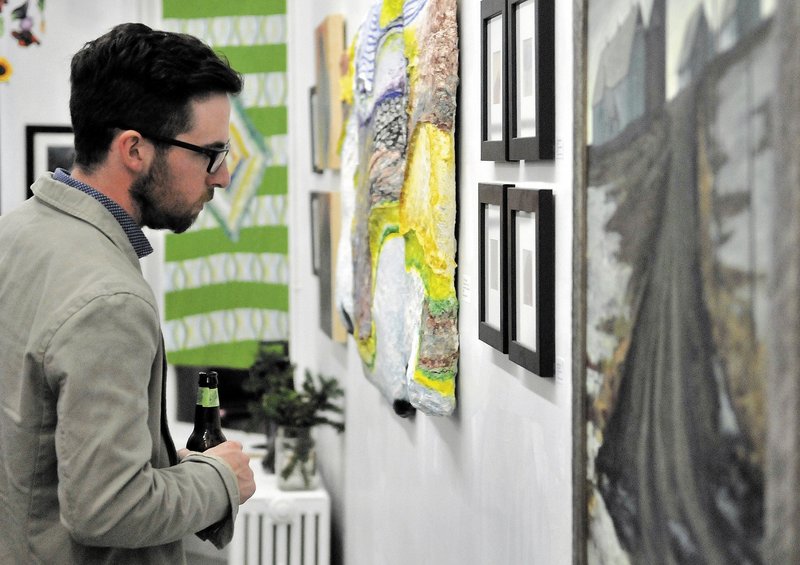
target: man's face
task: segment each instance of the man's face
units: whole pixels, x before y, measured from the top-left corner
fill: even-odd
[[[210,160],[207,156],[181,147],[167,146],[158,149],[149,169],[131,183],[130,193],[139,210],[140,224],[155,229],[169,229],[177,233],[185,232],[196,219],[205,204],[213,198],[215,187],[226,187],[230,181],[230,174],[225,163],[214,173],[210,174],[206,171]],[[224,145],[229,136],[230,101],[224,93],[191,103],[194,120],[192,129],[178,135],[175,139],[200,146],[215,148]]]

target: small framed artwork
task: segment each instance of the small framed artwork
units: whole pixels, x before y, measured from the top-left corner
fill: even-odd
[[[328,193],[322,192],[312,192],[310,195],[310,230],[312,271],[314,275],[319,276],[321,267],[321,253],[322,239],[323,235],[322,231],[324,227],[322,214],[327,211],[327,206],[323,199],[327,198]]]
[[[508,337],[508,351],[510,360],[541,377],[553,377],[555,366],[555,298],[554,294],[555,270],[555,240],[553,195],[551,190],[508,188],[506,222],[508,247],[508,283],[505,293],[509,298],[507,305]]]
[[[502,184],[488,184],[480,183],[479,188],[479,274],[480,278],[479,299],[479,339],[503,353],[508,353],[507,312],[507,294],[506,290],[507,268],[505,214],[507,189],[514,185]]]
[[[481,66],[482,70],[481,87],[481,161],[505,161],[507,157],[507,126],[506,95],[508,78],[506,73],[507,51],[506,0],[481,0],[482,36]]]
[[[507,0],[507,19],[509,94],[507,98],[508,122],[508,160],[548,160],[554,158],[555,146],[555,85],[554,0]]]
[[[319,138],[319,117],[317,91],[316,85],[309,88],[309,105],[310,127],[310,139],[311,163],[312,172],[319,174],[323,174],[322,164],[320,159],[321,149]]]
[[[343,14],[330,14],[315,28],[315,72],[318,101],[317,102],[317,158],[320,169],[340,170],[340,158],[338,150],[338,141],[342,130],[343,120],[340,85],[341,70],[340,63],[346,48],[346,22]]]
[[[340,343],[346,342],[348,332],[338,313],[335,299],[337,254],[341,223],[340,192],[315,191],[311,193],[311,213],[312,261],[314,273],[318,278],[319,292],[319,317],[320,327],[330,339]]]
[[[55,171],[56,167],[68,170],[73,166],[75,156],[73,132],[71,126],[39,125],[27,125],[26,130],[26,173],[27,199],[34,195],[30,187],[42,173]]]

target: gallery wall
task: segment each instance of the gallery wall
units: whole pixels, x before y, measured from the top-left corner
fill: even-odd
[[[63,3],[59,2],[48,3],[45,12],[45,26],[42,32],[37,12],[33,31],[40,43],[21,48],[7,32],[0,39],[0,52],[13,66],[13,73],[7,82],[0,84],[0,141],[3,145],[0,157],[1,184],[0,211],[9,210],[26,198],[24,147],[26,125],[69,125],[69,67],[71,56],[87,41],[123,21],[154,21],[153,2],[126,2],[119,0],[110,0],[100,9],[92,2]],[[85,12],[80,12],[70,6],[85,4]],[[7,31],[14,29],[9,18]]]
[[[340,172],[312,170],[308,93],[315,80],[315,28],[331,13],[344,16],[349,43],[373,3],[369,0],[285,0],[288,14],[290,350],[297,369],[337,376],[345,387],[346,433],[319,430],[321,472],[333,503],[332,562],[351,565],[610,562],[649,562],[681,547],[671,541],[676,532],[715,531],[701,553],[740,551],[725,536],[744,544],[746,552],[764,551],[768,562],[796,562],[797,406],[797,353],[797,200],[792,192],[797,169],[797,48],[800,11],[793,2],[648,1],[555,3],[555,138],[552,161],[505,163],[481,160],[481,1],[459,0],[460,76],[456,127],[458,223],[459,370],[454,414],[399,417],[379,390],[366,379],[353,338],[338,341],[320,326],[320,306],[331,300],[312,268],[310,194],[340,191]],[[544,379],[522,368],[478,336],[480,279],[478,187],[482,182],[553,191],[555,211],[555,327],[546,329],[555,340],[554,377]],[[0,40],[0,56],[13,63],[13,77],[0,85],[0,213],[6,213],[25,200],[25,126],[68,124],[68,66],[71,55],[84,43],[124,20],[160,25],[160,0],[89,2],[47,3],[47,28],[35,27],[41,43],[20,48],[6,33]],[[657,323],[644,324],[631,341],[621,333],[634,325],[614,320],[616,309],[627,312],[627,283],[629,255],[617,253],[618,231],[637,232],[624,243],[637,244],[663,225],[671,247],[641,243],[639,267],[670,266],[670,278],[680,300],[687,300],[691,279],[698,297],[725,296],[724,279],[712,280],[686,258],[704,257],[706,267],[717,261],[729,275],[745,255],[755,259],[747,275],[732,278],[731,286],[752,282],[753,347],[743,348],[728,337],[750,336],[751,326],[728,314],[748,310],[697,301],[659,312],[682,314],[678,323],[668,325],[675,334],[674,359],[714,346],[730,376],[709,365],[696,373],[680,371],[685,387],[666,370],[657,374],[668,387],[656,389],[651,365],[668,357],[645,352]],[[715,481],[746,475],[713,450],[732,446],[739,458],[741,435],[727,433],[727,444],[689,424],[680,426],[698,447],[687,464],[672,455],[665,456],[681,473],[663,465],[640,508],[660,510],[659,501],[681,501],[697,511],[693,514],[672,503],[669,510],[710,526],[686,528],[667,513],[637,532],[624,524],[636,520],[625,485],[632,475],[647,485],[650,470],[627,462],[658,462],[649,441],[630,440],[628,435],[655,429],[671,434],[684,417],[669,410],[675,405],[711,422],[710,431],[737,410],[755,438],[756,488],[740,488],[746,481],[730,481],[748,514],[737,514]],[[631,88],[621,123],[603,122],[613,98],[588,96],[592,107],[573,106],[573,91],[597,87],[594,65],[606,55],[618,48],[635,46],[629,74]],[[739,233],[684,253],[697,225],[692,219],[691,165],[707,167],[696,178],[708,194],[733,188],[742,178],[753,197],[752,222],[740,200],[708,198],[712,205],[699,211]],[[712,470],[701,486],[730,517],[753,519],[746,527],[725,530],[703,513],[715,508],[659,480],[692,474]],[[710,30],[718,38],[717,49],[675,73],[647,72],[651,65],[674,65],[685,34],[708,41]],[[708,407],[697,400],[697,391],[737,377],[746,385],[763,385],[768,404],[748,403],[749,388],[733,389],[733,402],[714,402],[725,395],[706,392]],[[670,175],[651,165],[642,155],[663,156],[667,143],[641,133],[663,135],[661,106],[675,115],[673,157]],[[163,292],[163,236],[149,233],[157,252],[144,261],[144,272],[159,297]],[[616,221],[606,221],[620,192],[613,175],[623,176],[644,220],[634,220],[626,207]],[[639,406],[663,408],[663,426],[624,422]],[[709,336],[684,330],[701,320],[703,310],[716,327],[737,329]],[[653,205],[649,193],[681,198],[668,211]],[[762,543],[759,502],[749,503],[750,491],[765,499]],[[707,112],[694,122],[685,105],[691,101]],[[189,425],[172,422],[175,438],[187,437]],[[667,300],[649,299],[641,313],[662,306]],[[618,390],[623,364],[633,376]],[[605,419],[618,395],[617,421]],[[749,241],[755,252],[739,253],[739,241]],[[645,351],[628,367],[627,351]],[[617,36],[644,42],[645,50],[633,42],[609,40]],[[756,136],[759,143],[737,143],[742,136]],[[741,469],[750,469],[750,455],[740,458]],[[586,414],[572,412],[585,398]],[[704,28],[702,5],[712,17]],[[581,487],[575,508],[573,486]],[[250,446],[262,438],[244,436]],[[715,359],[704,351],[697,360]],[[749,354],[758,364],[740,361]],[[662,58],[664,44],[674,47]]]
[[[289,2],[290,33],[289,52],[291,74],[291,99],[301,102],[290,109],[291,155],[290,175],[295,231],[292,238],[292,352],[297,364],[340,377],[346,385],[346,432],[342,437],[326,430],[321,433],[323,475],[332,498],[335,522],[334,543],[344,564],[353,565],[416,563],[568,563],[572,552],[571,381],[572,111],[572,67],[571,4],[556,2],[556,159],[537,163],[497,163],[480,161],[480,2],[459,2],[460,50],[460,86],[457,115],[458,272],[460,353],[456,412],[447,418],[418,414],[410,419],[399,418],[377,388],[365,378],[352,336],[345,345],[333,341],[318,327],[319,288],[312,272],[308,229],[309,192],[339,190],[341,179],[337,171],[312,172],[308,135],[310,124],[305,102],[314,80],[314,30],[327,14],[344,14],[348,45],[373,2],[309,1]],[[556,353],[558,368],[555,378],[543,379],[526,371],[478,338],[478,183],[504,182],[530,188],[550,188],[554,192],[556,237]]]
[[[419,563],[564,563],[572,553],[571,305],[572,269],[572,9],[570,3],[556,4],[556,159],[537,163],[497,163],[480,161],[480,1],[459,1],[460,47],[460,86],[457,115],[458,272],[460,353],[456,409],[453,416],[400,418],[364,374],[352,337],[345,344],[333,341],[319,326],[319,282],[312,272],[309,224],[309,193],[338,190],[340,178],[333,170],[318,175],[311,170],[307,93],[314,80],[314,29],[327,14],[340,13],[346,17],[348,43],[373,2],[366,0],[349,1],[295,0],[288,2],[290,90],[289,126],[290,254],[290,338],[292,357],[299,368],[339,377],[346,389],[346,433],[320,430],[322,473],[333,502],[335,561],[352,565]],[[530,373],[478,338],[478,183],[505,182],[525,187],[552,189],[555,203],[555,339],[557,370],[554,378],[544,379]],[[49,3],[46,41],[16,55],[14,83],[0,85],[0,204],[5,212],[24,200],[24,126],[31,123],[68,124],[68,59],[79,46],[122,20],[158,21],[157,2],[105,2],[102,11],[87,0],[68,3]],[[160,264],[144,265],[149,278],[159,293]],[[151,234],[158,249],[160,234]]]

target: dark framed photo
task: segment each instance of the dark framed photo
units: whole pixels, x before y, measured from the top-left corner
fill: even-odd
[[[323,170],[320,158],[321,146],[320,148],[319,113],[317,91],[317,87],[313,86],[309,88],[309,105],[310,127],[310,137],[311,163],[312,173],[322,174]]]
[[[71,126],[41,125],[27,125],[26,130],[26,173],[27,199],[33,195],[30,187],[40,175],[46,172],[51,172],[58,168],[69,170],[73,164],[75,155],[73,134]]]
[[[507,45],[506,0],[481,0],[481,66],[482,70],[481,85],[481,161],[507,161],[507,138],[508,128],[506,104],[508,83],[507,62]]]
[[[341,194],[335,191],[315,191],[310,194],[311,205],[312,270],[318,278],[319,292],[319,315],[320,327],[329,338],[336,342],[342,343],[346,342],[348,332],[340,317],[335,299],[337,254],[341,225]]]
[[[479,339],[503,353],[508,353],[507,310],[507,256],[506,252],[507,236],[505,211],[507,190],[514,185],[504,184],[488,184],[480,183],[479,188],[479,272],[480,279],[479,298]]]
[[[507,228],[508,272],[508,285],[505,293],[508,297],[508,351],[510,360],[541,377],[553,377],[555,368],[555,240],[553,195],[551,190],[509,188],[507,192],[506,224]]]
[[[310,195],[310,223],[309,221],[310,230],[312,271],[314,275],[319,276],[321,268],[321,255],[323,231],[325,224],[323,214],[327,212],[327,203],[325,200],[329,194],[325,192],[312,192]]]
[[[554,0],[506,0],[508,83],[507,109],[508,160],[547,160],[555,158],[555,85]]]

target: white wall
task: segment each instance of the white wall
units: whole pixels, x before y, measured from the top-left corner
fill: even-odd
[[[401,420],[363,375],[353,342],[334,345],[317,326],[318,287],[311,270],[308,226],[308,192],[339,188],[337,173],[311,174],[308,133],[307,92],[313,81],[313,29],[327,13],[343,13],[348,20],[348,42],[371,4],[370,0],[289,0],[289,26],[290,111],[291,273],[291,350],[297,366],[339,376],[346,386],[346,434],[339,436],[326,429],[322,435],[321,456],[325,482],[332,494],[336,524],[334,547],[344,544],[343,564],[354,565],[434,564],[439,565],[566,563],[571,560],[571,366],[572,126],[572,3],[556,3],[557,159],[549,164],[497,164],[480,161],[479,141],[480,87],[480,1],[460,0],[461,85],[458,111],[459,275],[461,353],[457,412],[447,419],[418,415],[413,419]],[[556,202],[556,349],[566,372],[547,382],[522,370],[478,339],[477,183],[497,181],[553,188]],[[102,10],[92,0],[47,3],[48,29],[42,45],[23,50],[13,47],[15,73],[11,83],[0,85],[0,203],[6,212],[24,199],[24,126],[29,123],[68,124],[68,59],[81,45],[121,21],[158,21],[156,0],[104,0]],[[144,266],[158,291],[158,255]],[[157,250],[161,238],[152,234]]]
[[[322,176],[311,173],[305,96],[314,81],[313,29],[328,13],[342,13],[347,17],[349,42],[372,2],[368,0],[293,0],[288,3],[290,22],[289,58],[291,99],[300,102],[290,109],[290,190],[292,194],[292,352],[297,364],[340,377],[346,382],[346,435],[324,434],[322,457],[324,478],[334,500],[334,516],[344,527],[344,564],[359,565],[423,563],[436,565],[566,563],[571,561],[572,496],[571,479],[571,300],[572,194],[572,3],[556,3],[557,159],[547,164],[497,164],[480,161],[480,1],[459,0],[461,81],[458,114],[458,191],[460,202],[459,250],[460,342],[461,350],[457,414],[445,419],[418,414],[414,419],[402,420],[363,375],[352,339],[346,346],[332,343],[317,327],[318,290],[310,268],[307,222],[309,191],[338,189],[338,174],[328,171]],[[556,202],[556,352],[564,371],[555,380],[544,380],[528,373],[478,339],[477,183],[498,181],[553,188]]]
[[[102,10],[93,0],[72,0],[68,2],[46,2],[46,30],[43,34],[37,25],[34,30],[42,44],[23,48],[16,46],[8,34],[0,39],[0,54],[10,60],[14,72],[9,82],[0,84],[0,213],[8,212],[25,200],[27,190],[25,160],[25,129],[27,125],[70,125],[69,104],[69,68],[72,55],[85,43],[97,37],[119,23],[137,21],[156,27],[160,19],[160,2],[156,0],[140,0],[133,2],[122,0],[104,0]],[[146,230],[156,252],[143,261],[143,271],[155,288],[158,297],[161,288],[159,277],[163,236],[159,233]],[[11,27],[6,19],[6,32]]]
[[[129,21],[141,21],[150,24],[156,19],[155,0],[141,0],[134,2],[123,0],[104,0],[101,9],[98,3],[90,0],[71,0],[67,2],[47,2],[45,11],[46,19],[46,31],[42,33],[37,25],[34,31],[42,43],[25,48],[18,47],[8,33],[13,27],[8,15],[6,21],[6,33],[0,40],[0,54],[10,60],[14,70],[10,82],[0,84],[0,199],[0,211],[8,211],[23,201],[26,195],[25,168],[25,125],[69,125],[69,66],[72,55],[86,42],[100,35],[118,23]]]

